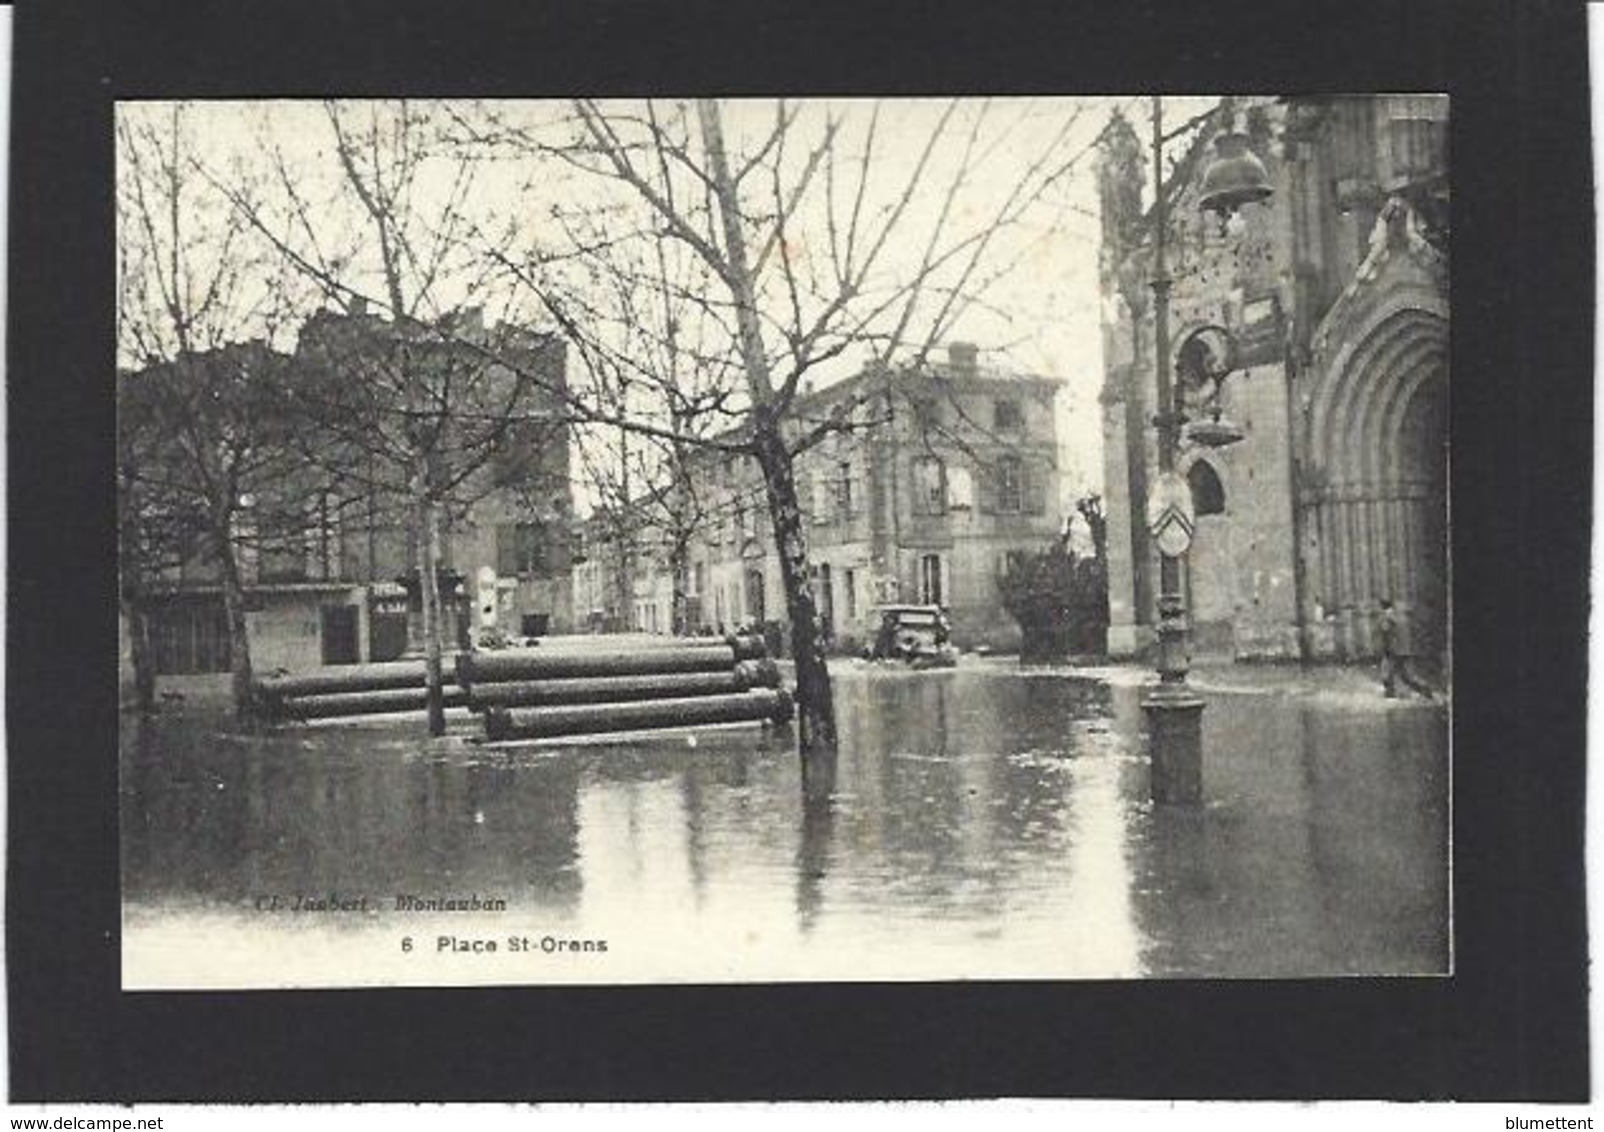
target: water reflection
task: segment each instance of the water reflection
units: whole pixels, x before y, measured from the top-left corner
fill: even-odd
[[[1441,970],[1446,962],[1446,732],[1439,714],[1426,710],[1349,712],[1271,695],[1217,697],[1207,714],[1207,809],[1151,808],[1136,692],[1066,675],[981,667],[917,674],[859,666],[837,682],[840,754],[801,764],[791,735],[744,728],[630,741],[511,748],[427,747],[406,727],[307,728],[248,740],[226,737],[217,718],[179,715],[124,735],[123,859],[128,985],[272,985],[422,982],[1267,975]],[[475,967],[400,951],[401,932],[503,935],[512,931],[608,941],[606,956]],[[369,894],[376,906],[360,917],[263,916],[261,893]],[[497,896],[508,902],[503,916],[430,918],[396,913],[392,901],[400,894]],[[182,969],[161,958],[194,943]]]

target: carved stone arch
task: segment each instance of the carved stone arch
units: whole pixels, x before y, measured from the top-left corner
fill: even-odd
[[[1426,347],[1447,350],[1447,313],[1439,295],[1418,293],[1407,287],[1372,309],[1366,318],[1341,333],[1342,347],[1326,364],[1317,358],[1310,419],[1311,456],[1316,467],[1324,468],[1328,481],[1339,482],[1357,477],[1360,468],[1352,444],[1363,434],[1363,411],[1386,381],[1386,374],[1397,350]],[[1442,309],[1433,310],[1425,302]]]
[[[1317,532],[1317,551],[1309,565],[1309,587],[1336,616],[1324,649],[1342,660],[1372,656],[1379,642],[1375,623],[1381,600],[1402,604],[1411,620],[1415,652],[1433,652],[1446,633],[1446,484],[1444,451],[1448,386],[1448,310],[1436,264],[1428,251],[1390,237],[1367,260],[1358,277],[1317,331],[1308,398],[1307,464],[1319,487],[1302,498],[1304,529]]]

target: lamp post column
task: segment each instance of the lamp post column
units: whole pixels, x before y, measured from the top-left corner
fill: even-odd
[[[1202,753],[1201,720],[1204,702],[1187,687],[1189,637],[1181,580],[1185,551],[1166,553],[1161,539],[1160,588],[1158,603],[1158,684],[1148,688],[1142,703],[1148,721],[1152,798],[1159,803],[1197,804],[1202,799]],[[1182,419],[1173,391],[1168,323],[1171,282],[1165,257],[1170,205],[1164,195],[1162,99],[1152,97],[1154,257],[1151,285],[1154,296],[1156,394],[1159,476],[1155,491],[1173,480]]]

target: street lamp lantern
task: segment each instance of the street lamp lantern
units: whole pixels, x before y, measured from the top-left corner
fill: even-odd
[[[1213,449],[1225,448],[1245,438],[1243,430],[1222,416],[1221,398],[1226,377],[1236,369],[1236,342],[1227,329],[1213,324],[1200,327],[1188,334],[1176,351],[1175,370],[1180,385],[1194,394],[1205,415],[1203,419],[1187,421],[1182,428],[1183,439],[1192,444]]]
[[[1213,449],[1228,447],[1244,439],[1245,435],[1244,431],[1232,422],[1222,418],[1219,408],[1214,407],[1209,418],[1189,422],[1184,428],[1184,435],[1187,440],[1196,445]]]
[[[1199,200],[1201,209],[1217,213],[1223,228],[1243,205],[1264,200],[1274,193],[1265,164],[1250,150],[1247,136],[1234,130],[1229,130],[1215,138],[1216,157],[1204,172]]]

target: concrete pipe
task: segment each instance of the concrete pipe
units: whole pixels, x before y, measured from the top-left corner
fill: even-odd
[[[531,708],[492,708],[485,713],[486,737],[491,740],[548,738],[572,735],[699,726],[733,722],[788,721],[794,712],[790,696],[781,689],[761,689],[725,695],[657,700],[615,704],[568,705]]]

